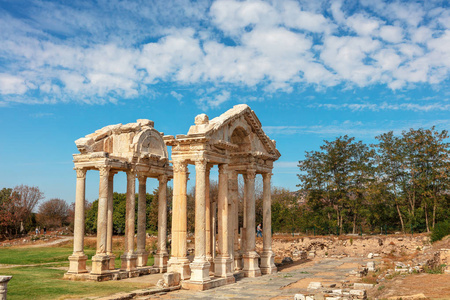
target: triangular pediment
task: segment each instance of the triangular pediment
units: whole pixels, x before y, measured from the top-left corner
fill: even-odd
[[[211,120],[204,114],[198,115],[195,120],[195,125],[190,128],[186,138],[195,137],[208,139],[212,144],[230,144],[230,147],[239,152],[247,152],[260,153],[261,155],[268,156],[278,159],[280,154],[276,147],[275,141],[271,140],[265,133],[258,118],[254,112],[247,104],[241,104],[235,106],[221,115]],[[236,145],[242,149],[236,149]]]

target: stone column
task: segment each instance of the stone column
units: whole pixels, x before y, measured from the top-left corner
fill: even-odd
[[[244,268],[244,276],[249,277],[254,277],[261,276],[261,272],[258,264],[258,260],[259,256],[255,250],[255,239],[256,241],[255,232],[255,177],[256,175],[255,170],[249,169],[246,174],[245,180],[246,198],[246,228],[245,232],[246,238],[246,248],[244,256],[243,254]]]
[[[212,209],[210,195],[210,172],[211,166],[207,164],[205,179],[205,192],[206,200],[205,211],[206,209],[205,216],[205,227],[206,235],[205,239],[206,259],[210,264],[210,272],[214,272],[213,251],[213,241],[212,232],[213,228],[212,219]]]
[[[167,272],[167,268],[168,254],[166,243],[167,237],[167,201],[167,189],[168,175],[160,175],[158,178],[159,182],[158,197],[158,239],[157,252],[154,257],[154,268],[158,269],[161,274]]]
[[[206,159],[200,159],[195,162],[196,176],[195,209],[195,256],[193,261],[190,265],[191,271],[191,275],[190,282],[203,283],[211,280],[209,274],[210,265],[206,258],[206,216],[206,173],[207,163]]]
[[[70,265],[69,268],[68,273],[74,274],[87,273],[86,264],[87,257],[84,253],[84,245],[85,223],[85,191],[86,169],[77,167],[75,169],[77,174],[76,189],[75,211],[74,228],[74,247],[73,254],[69,258]]]
[[[242,270],[242,254],[239,250],[239,221],[238,216],[239,210],[238,187],[238,173],[234,170],[229,172],[229,195],[231,199],[232,207],[231,217],[230,219],[231,223],[232,235],[233,250],[234,270]]]
[[[127,171],[127,184],[126,207],[125,234],[125,250],[121,258],[122,264],[121,269],[130,272],[136,270],[136,261],[137,257],[134,252],[134,246],[135,224],[135,188],[136,174],[134,170],[129,170],[131,171]]]
[[[215,277],[233,278],[233,261],[231,258],[229,251],[229,233],[228,235],[229,227],[229,209],[228,186],[228,164],[221,164],[219,167],[219,180],[218,203],[218,255],[215,259]]]
[[[0,300],[6,300],[7,298],[7,285],[10,280],[11,280],[12,276],[0,276]]]
[[[246,186],[247,178],[246,174],[243,174],[244,183],[243,200],[243,226],[240,230],[240,234],[241,242],[240,246],[241,254],[245,253],[246,249],[247,249],[246,242],[246,238],[247,218],[247,188]],[[243,266],[243,262],[242,260],[242,264]]]
[[[269,274],[276,273],[277,269],[274,262],[275,255],[272,250],[272,243],[271,220],[271,173],[264,173],[263,176],[263,252],[261,255],[261,274]]]
[[[171,257],[168,262],[168,272],[179,273],[182,280],[186,280],[190,278],[190,274],[189,261],[187,257],[187,182],[188,174],[187,163],[184,161],[174,161],[173,164],[174,179],[173,184],[173,202],[172,206],[173,210],[172,221],[172,242]]]
[[[109,182],[110,166],[99,166],[98,168],[100,172],[99,193],[98,207],[97,228],[97,246],[96,255],[92,257],[92,269],[91,274],[96,275],[101,275],[109,273],[109,257],[106,252],[107,240],[107,218],[108,200]]]
[[[113,242],[113,197],[114,190],[113,185],[113,179],[116,172],[110,172],[109,176],[108,191],[108,198],[107,221],[107,253],[109,257],[109,269],[114,271],[115,267],[115,256],[113,252],[112,246]]]
[[[146,244],[146,184],[147,176],[140,174],[138,177],[139,184],[138,203],[138,213],[137,244],[137,248],[136,252],[137,258],[137,267],[143,267],[147,266],[148,257],[148,253],[145,248]]]

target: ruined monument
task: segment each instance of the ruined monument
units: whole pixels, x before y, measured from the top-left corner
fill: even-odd
[[[149,120],[137,120],[137,122],[124,125],[120,124],[107,126],[75,141],[80,154],[74,154],[74,162],[77,175],[75,211],[74,238],[74,252],[69,258],[70,266],[65,278],[74,278],[87,273],[86,264],[87,257],[83,250],[83,241],[85,228],[84,211],[86,171],[91,170],[98,170],[100,174],[97,232],[97,241],[96,254],[92,259],[92,269],[88,278],[96,280],[130,277],[149,272],[146,267],[148,254],[145,250],[146,235],[145,231],[146,217],[146,181],[148,177],[159,179],[158,245],[154,268],[160,272],[165,272],[168,255],[166,245],[167,214],[166,195],[167,182],[172,176],[172,168],[169,164],[167,149],[163,140],[162,134],[153,128],[154,123]],[[113,181],[114,174],[121,171],[127,173],[127,188],[125,238],[125,252],[120,258],[122,262],[121,271],[114,271],[115,257],[112,251]],[[134,246],[135,224],[135,186],[136,176],[139,181],[137,241],[137,250]]]
[[[100,170],[100,178],[97,249],[90,275],[91,279],[122,277],[113,274],[118,272],[124,276],[133,276],[146,266],[145,239],[145,180],[148,176],[160,180],[159,199],[165,199],[166,181],[172,177],[172,169],[169,165],[166,146],[172,146],[173,184],[171,246],[171,256],[169,260],[166,248],[167,203],[159,200],[158,239],[158,251],[155,257],[155,268],[160,272],[166,271],[179,274],[183,287],[200,290],[235,282],[235,276],[253,277],[276,272],[271,244],[271,179],[273,164],[280,156],[274,141],[269,139],[262,129],[261,123],[248,105],[236,105],[211,121],[205,113],[195,117],[195,123],[186,135],[164,136],[155,130],[150,120],[139,120],[133,124],[108,126],[76,141],[80,154],[73,155],[77,174],[77,194],[76,199],[74,253],[69,257],[70,267],[65,277],[77,276],[86,272],[86,257],[83,252],[84,220],[84,190],[86,170]],[[111,247],[112,227],[112,176],[119,171],[127,172],[127,220],[125,252],[122,256],[122,273],[114,270],[114,258]],[[195,164],[195,255],[192,262],[187,254],[187,196],[188,164]],[[259,255],[255,250],[255,178],[259,173],[263,178],[263,252]],[[134,225],[134,184],[136,175],[139,179],[138,239],[136,252],[133,245]],[[244,177],[244,228],[238,228],[238,174]],[[210,169],[217,165],[219,172],[219,193],[217,202],[209,197]],[[215,228],[216,218],[218,226],[217,237]]]

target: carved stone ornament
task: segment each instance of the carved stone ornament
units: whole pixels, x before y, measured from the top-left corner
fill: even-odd
[[[85,178],[86,176],[87,169],[85,168],[80,167],[76,167],[75,170],[76,170],[77,178]]]
[[[100,172],[100,176],[109,176],[109,171],[110,173],[111,166],[101,165],[103,166],[98,166],[99,172]]]
[[[219,174],[227,174],[228,172],[228,164],[219,164]]]
[[[162,183],[167,183],[168,179],[168,176],[164,174],[163,175],[159,175],[158,178],[159,182]]]
[[[248,169],[246,173],[248,181],[249,180],[254,180],[256,176],[256,170],[252,169]]]
[[[204,158],[200,158],[195,161],[195,169],[201,171],[206,172],[207,168],[207,160]]]
[[[180,172],[184,172],[184,173],[188,171],[187,164],[186,162],[182,161],[174,161],[173,164],[173,168],[174,172],[178,173]]]

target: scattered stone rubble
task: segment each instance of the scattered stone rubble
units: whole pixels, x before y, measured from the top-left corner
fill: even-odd
[[[373,284],[356,283],[351,287],[344,287],[347,285],[343,284],[343,288],[333,288],[337,285],[334,284],[324,288],[321,282],[311,282],[308,287],[308,294],[295,294],[294,300],[340,300],[363,299],[367,299],[367,294],[366,290],[372,288]]]

